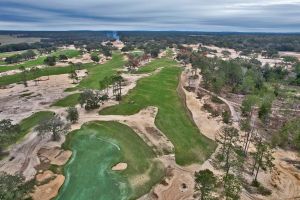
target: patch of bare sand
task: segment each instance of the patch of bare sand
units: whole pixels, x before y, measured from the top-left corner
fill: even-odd
[[[194,121],[197,126],[201,132],[203,134],[207,137],[215,141],[215,137],[218,131],[224,123],[220,122],[213,118],[211,118],[209,113],[202,110],[201,108],[203,107],[204,103],[204,98],[200,99],[197,98],[197,94],[194,92],[188,92],[188,91],[184,89],[184,87],[187,82],[187,75],[186,73],[182,73],[181,78],[181,86],[182,90],[184,93],[187,107],[191,113]]]
[[[67,160],[68,161],[72,154],[72,152],[68,150],[63,150],[57,147],[53,147],[55,148],[41,148],[38,153],[40,157],[43,157],[49,160],[50,162],[50,164],[61,166],[66,164]]]
[[[65,178],[63,175],[53,175],[53,180],[49,180],[49,182],[45,184],[39,186],[35,186],[34,192],[31,195],[32,199],[35,200],[50,200],[57,196],[59,190],[62,185],[63,185]],[[47,171],[43,173],[48,173]]]
[[[266,173],[262,171],[259,172],[258,177],[258,181],[264,186],[271,190],[272,194],[269,196],[253,195],[250,194],[251,197],[255,199],[262,200],[266,199],[267,200],[274,200],[283,199],[288,200],[300,199],[300,169],[296,167],[297,163],[299,166],[300,160],[299,155],[295,152],[280,149],[276,149],[273,155],[275,159],[273,163],[274,163],[275,167],[271,173],[269,172]],[[248,198],[242,198],[245,199],[250,199]]]
[[[113,171],[122,171],[126,169],[127,169],[127,163],[119,163],[114,166],[112,168]]]
[[[28,81],[28,87],[26,87],[22,84],[13,84],[9,85],[6,89],[0,89],[0,120],[5,119],[12,119],[16,123],[38,111],[47,110],[50,106],[53,103],[59,99],[63,98],[69,94],[63,91],[67,88],[74,87],[74,84],[72,84],[72,80],[68,77],[68,74],[63,74],[61,75],[54,75],[49,77],[41,77],[39,83],[37,84],[33,81]],[[82,71],[78,71],[80,75],[86,75]]]
[[[48,170],[44,171],[43,173],[39,174],[36,175],[36,180],[38,183],[42,183],[46,181],[51,179],[52,177],[53,179],[54,173],[52,171]]]

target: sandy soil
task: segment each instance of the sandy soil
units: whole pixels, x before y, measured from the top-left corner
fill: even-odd
[[[72,154],[72,152],[68,150],[65,151],[59,148],[41,148],[38,153],[40,158],[45,158],[50,161],[50,164],[61,166],[66,164],[67,160],[68,161]]]
[[[280,51],[279,54],[281,56],[290,56],[297,57],[300,61],[300,52],[296,52],[286,51]]]
[[[207,56],[212,57],[216,56],[221,58],[225,60],[232,59],[236,58],[240,56],[240,52],[235,51],[237,50],[226,48],[221,48],[216,46],[210,45],[212,46],[202,45],[202,46],[210,49],[215,50],[218,52],[216,53],[212,53]],[[229,57],[228,58],[223,56],[222,51],[229,51],[230,53]]]
[[[54,179],[52,180],[51,180],[47,183],[39,186],[35,186],[34,193],[31,194],[33,200],[50,200],[57,196],[59,189],[63,184],[65,179],[63,175],[56,175],[52,174],[54,175],[49,179]],[[49,176],[49,172],[45,171],[44,174],[46,173],[47,174],[43,176]]]
[[[122,171],[126,169],[127,169],[127,163],[119,163],[114,166],[112,168],[113,171]]]
[[[48,170],[47,170],[42,173],[36,175],[36,181],[39,183],[41,183],[51,179],[52,177],[53,179],[54,173],[52,171]]]
[[[68,95],[68,93],[63,92],[67,88],[74,87],[70,78],[68,74],[64,74],[60,75],[56,75],[50,76],[48,81],[48,77],[41,77],[37,86],[34,81],[28,81],[28,87],[24,87],[24,84],[13,84],[9,85],[6,89],[0,89],[0,120],[5,119],[12,119],[16,123],[38,111],[47,110],[51,104],[60,99]],[[80,77],[85,76],[85,70],[80,70],[78,74]]]
[[[112,42],[113,46],[119,48],[117,49],[121,49],[125,46],[123,42],[119,40],[115,40],[117,41]]]
[[[294,163],[299,163],[300,161],[299,155],[296,152],[288,151],[280,149],[276,149],[273,154],[274,158],[275,169],[270,173],[264,173],[263,171],[259,172],[258,177],[259,182],[263,184],[266,187],[272,190],[272,194],[266,197],[259,195],[251,195],[253,198],[261,200],[268,199],[268,200],[287,199],[300,199],[300,169],[296,167]]]

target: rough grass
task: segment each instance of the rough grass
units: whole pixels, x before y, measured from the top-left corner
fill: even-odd
[[[152,61],[152,62],[149,63],[144,66],[140,67],[135,73],[141,74],[139,73],[148,73],[152,72],[161,67],[168,66],[175,66],[176,64],[175,62],[169,59],[165,58],[160,58],[162,59],[157,59]]]
[[[80,95],[80,93],[77,93],[69,95],[64,98],[57,101],[50,106],[66,107],[73,106],[74,106],[78,104],[78,99]]]
[[[160,162],[152,160],[155,158],[155,154],[153,151],[132,129],[125,125],[121,124],[117,122],[97,122],[90,122],[84,125],[78,130],[68,134],[66,141],[63,145],[64,148],[69,149],[74,148],[75,141],[81,141],[90,134],[93,134],[106,140],[113,141],[119,146],[121,150],[116,152],[119,155],[109,155],[116,157],[115,163],[111,163],[112,166],[119,162],[125,162],[129,165],[127,169],[118,173],[130,183],[134,177],[143,175],[144,174],[149,175],[150,180],[144,184],[140,186],[135,186],[131,185],[132,192],[129,199],[135,199],[150,191],[153,185],[157,183],[161,180],[164,175],[164,170]],[[95,163],[99,162],[106,159],[102,157],[98,158],[93,158]],[[77,159],[79,155],[77,151]],[[86,166],[86,170],[88,170],[88,166]],[[85,173],[84,171],[77,173]],[[85,165],[82,162],[81,165]],[[99,161],[96,159],[100,159]]]
[[[35,126],[42,120],[43,120],[53,115],[53,112],[47,111],[43,111],[32,114],[30,117],[29,117],[22,120],[19,124],[21,128],[21,130],[18,134],[14,135],[12,135],[4,141],[6,142],[4,143],[1,142],[1,146],[7,147],[15,143],[21,139]]]
[[[81,81],[78,86],[78,88],[100,89],[104,89],[102,88],[100,88],[99,81],[104,79],[106,77],[110,77],[117,73],[117,70],[122,68],[125,63],[125,62],[122,55],[118,53],[114,53],[111,60],[104,64],[97,64],[95,67],[88,69],[88,76]]]
[[[0,72],[2,72],[19,69],[20,66],[24,66],[25,68],[29,68],[40,65],[43,65],[44,59],[47,57],[45,56],[41,56],[33,60],[29,60],[24,62],[20,64],[10,65],[4,66],[0,66]],[[81,54],[80,53],[78,50],[61,50],[56,52],[55,52],[50,55],[54,56],[58,56],[61,54],[63,54],[69,57],[70,58],[75,57]]]
[[[155,106],[159,108],[159,111],[155,123],[160,130],[168,137],[175,147],[176,161],[178,164],[185,165],[204,161],[209,157],[216,147],[215,143],[201,134],[195,124],[189,117],[187,112],[176,90],[179,82],[179,76],[181,72],[181,68],[174,67],[176,61],[167,61],[163,68],[159,73],[140,80],[135,88],[127,95],[123,99],[119,105],[114,106],[103,109],[99,114],[108,115],[114,114],[119,115],[131,115],[148,106]]]

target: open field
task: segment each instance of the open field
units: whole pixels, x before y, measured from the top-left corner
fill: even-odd
[[[176,160],[178,164],[185,165],[197,162],[202,162],[207,159],[214,150],[215,144],[210,140],[201,134],[195,125],[188,116],[187,111],[183,105],[181,100],[177,93],[176,89],[178,85],[178,79],[181,72],[181,68],[174,67],[175,61],[164,66],[160,73],[150,76],[139,81],[135,89],[134,89],[127,95],[123,99],[120,103],[120,105],[106,108],[99,113],[102,115],[114,114],[125,115],[131,115],[148,106],[154,106],[158,107],[159,111],[155,122],[157,127],[171,140],[175,147]]]
[[[69,181],[66,181],[64,185],[61,189],[57,199],[97,199],[134,199],[148,192],[152,186],[160,180],[164,173],[159,163],[153,161],[155,155],[153,151],[129,127],[116,122],[90,122],[82,127],[81,129],[68,134],[67,140],[63,147],[73,150],[73,157],[64,170]],[[120,162],[128,163],[128,167],[125,171],[117,172],[111,171],[112,166]],[[146,182],[134,182],[135,176],[146,176]]]
[[[41,38],[27,37],[21,37],[6,35],[0,35],[0,41],[1,45],[11,44],[24,43],[29,43],[40,42]]]
[[[47,56],[41,56],[37,58],[32,60],[25,61],[24,63],[12,65],[0,66],[0,72],[4,72],[6,71],[19,69],[20,66],[24,66],[25,68],[29,68],[40,65],[43,65],[43,62],[46,57]],[[63,54],[65,55],[69,58],[72,58],[77,56],[81,54],[80,53],[78,50],[62,50],[55,52],[50,55],[55,56],[60,56],[58,55]]]

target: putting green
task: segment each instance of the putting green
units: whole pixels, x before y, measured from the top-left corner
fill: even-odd
[[[129,127],[116,122],[93,122],[83,125],[81,129],[68,134],[68,137],[64,146],[71,149],[73,153],[72,157],[64,169],[66,179],[62,188],[61,188],[56,200],[67,200],[71,199],[82,200],[105,200],[112,199],[116,200],[129,199],[134,199],[148,192],[154,184],[160,181],[164,174],[162,167],[152,160],[155,156],[152,150]],[[118,172],[111,170],[111,167],[120,162],[124,162],[128,164],[128,169]],[[135,185],[133,181],[135,176],[147,175],[150,179],[141,185]]]

